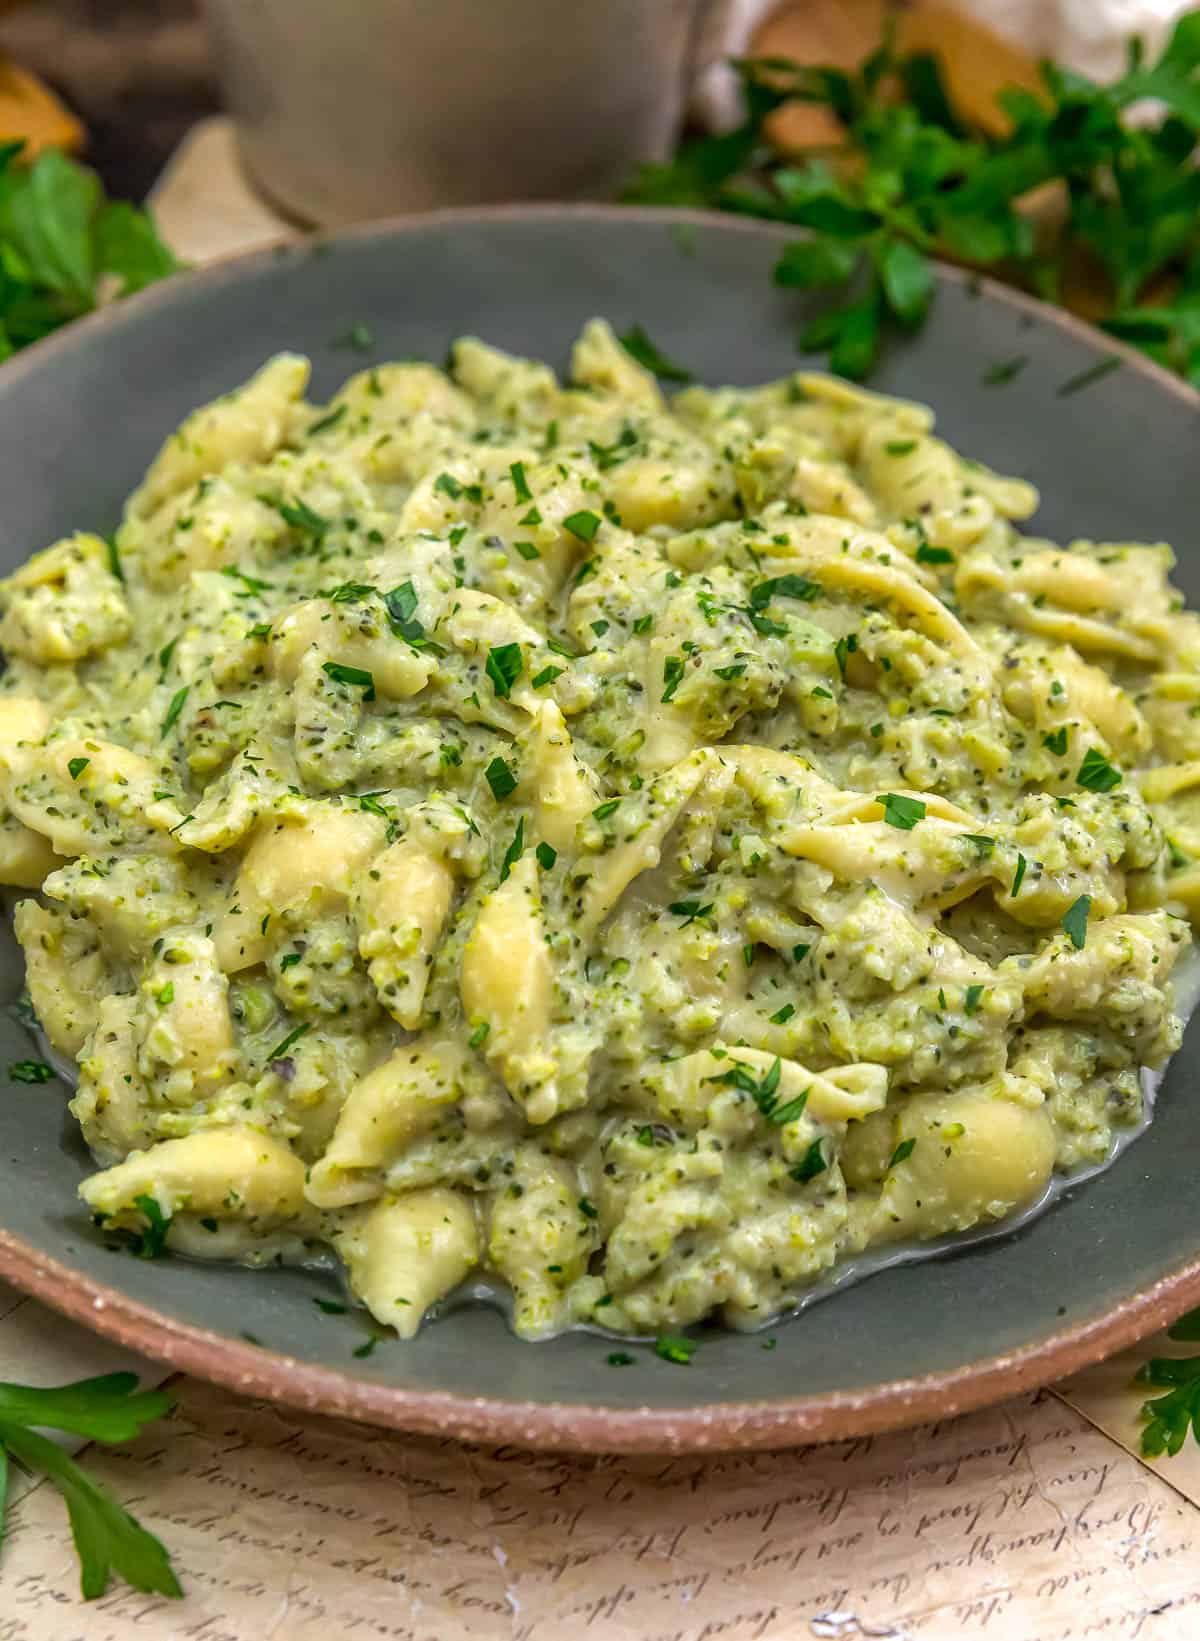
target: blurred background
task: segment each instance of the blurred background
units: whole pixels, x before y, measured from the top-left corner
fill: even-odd
[[[530,37],[512,42],[512,59],[525,65],[517,79],[525,102],[545,88],[547,59],[570,57],[588,17],[602,16],[629,53],[639,23],[638,52],[646,52],[646,37],[685,30],[695,72],[685,89],[662,84],[660,96],[671,102],[679,89],[690,118],[709,121],[728,109],[712,65],[727,51],[754,50],[852,67],[878,42],[885,7],[881,0],[642,0],[594,3],[498,0],[215,0],[210,8],[225,48],[219,60],[241,99],[253,95],[283,118],[290,79],[302,63],[316,62],[335,107],[358,101],[367,75],[383,83],[424,71],[419,59],[436,38],[448,67],[436,92],[453,112],[464,64],[475,87],[521,12]],[[74,146],[97,169],[111,194],[142,199],[190,129],[227,105],[201,0],[0,0],[0,135]],[[945,60],[950,86],[967,110],[986,110],[997,83],[1029,78],[1040,55],[1099,76],[1117,72],[1128,36],[1141,33],[1152,50],[1187,4],[1172,0],[917,0],[900,8],[913,50],[933,42]],[[232,62],[239,44],[249,53],[265,39],[278,47],[277,60],[259,67],[250,93],[248,64]],[[314,90],[301,79],[295,94],[311,108]],[[619,94],[609,64],[604,92],[610,102]]]

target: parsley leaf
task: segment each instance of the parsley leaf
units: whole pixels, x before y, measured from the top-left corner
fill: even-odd
[[[513,867],[520,858],[524,850],[524,817],[518,820],[514,836],[503,858],[498,881],[502,883],[507,880]]]
[[[158,1391],[139,1392],[134,1374],[114,1373],[51,1388],[36,1388],[0,1382],[0,1480],[5,1454],[46,1477],[64,1498],[81,1567],[81,1593],[88,1601],[104,1595],[114,1572],[139,1591],[177,1598],[183,1593],[162,1543],[145,1529],[61,1447],[39,1432],[48,1427],[111,1445],[128,1440],[171,1409],[170,1397]],[[3,1511],[3,1490],[0,1486],[0,1507]]]
[[[510,696],[512,686],[520,676],[524,666],[523,655],[519,643],[512,642],[489,649],[485,670],[497,697],[507,700]]]
[[[31,1059],[9,1063],[8,1076],[13,1082],[31,1085],[43,1084],[52,1080],[55,1074],[52,1067],[44,1062]]]
[[[1141,1437],[1141,1451],[1147,1458],[1178,1454],[1183,1446],[1190,1429],[1200,1443],[1200,1356],[1179,1358],[1152,1358],[1135,1374],[1135,1382],[1166,1390],[1166,1394],[1146,1400],[1141,1410],[1145,1425]]]
[[[1066,753],[1068,741],[1068,726],[1062,725],[1055,731],[1045,734],[1042,738],[1042,745],[1058,757]]]
[[[915,556],[916,562],[932,565],[947,565],[956,563],[954,554],[947,549],[930,545],[923,540],[918,546]]]
[[[278,512],[291,529],[319,544],[332,526],[332,521],[317,513],[302,500],[291,502],[280,500],[274,504]]]
[[[821,595],[821,588],[818,583],[798,574],[785,574],[755,584],[750,591],[750,605],[753,610],[764,610],[773,598],[789,598],[810,603]]]
[[[818,1137],[812,1141],[804,1155],[789,1171],[790,1177],[800,1183],[806,1183],[826,1170],[829,1165],[824,1153],[822,1139]]]
[[[175,692],[169,705],[161,727],[161,731],[163,735],[167,734],[176,723],[179,718],[190,691],[190,685],[185,685]]]
[[[589,544],[594,541],[602,521],[599,515],[589,510],[580,510],[564,518],[562,522],[564,528],[582,542]]]
[[[712,913],[714,903],[702,903],[697,900],[684,900],[670,903],[667,909],[671,914],[681,917],[685,920],[682,926],[686,927],[695,920],[704,918]]]
[[[374,679],[372,672],[337,662],[330,661],[322,663],[322,671],[332,680],[347,686],[361,688],[363,692],[363,700],[367,703],[376,699]]]
[[[533,498],[526,477],[523,463],[518,460],[510,464],[509,473],[514,489],[516,502],[521,503],[532,502]]]
[[[499,801],[509,796],[517,788],[517,779],[512,769],[497,755],[486,767],[484,773],[494,798]]]
[[[915,1138],[910,1137],[901,1141],[896,1147],[890,1158],[888,1166],[890,1170],[907,1159],[913,1152],[917,1143]]]
[[[1073,947],[1078,950],[1083,949],[1086,943],[1088,921],[1092,902],[1089,895],[1084,894],[1078,897],[1064,914],[1061,920],[1061,926],[1067,934]]]
[[[693,373],[664,354],[651,339],[641,324],[634,324],[629,330],[619,335],[618,340],[627,353],[646,369],[662,379],[683,383],[693,380]]]
[[[1121,772],[1113,767],[1104,754],[1094,747],[1089,747],[1084,756],[1075,780],[1079,786],[1098,793],[1107,793],[1122,783],[1123,777]]]
[[[681,656],[670,656],[665,659],[663,675],[664,690],[660,698],[662,703],[670,703],[685,675],[685,662]]]
[[[1200,26],[1191,12],[1181,17],[1154,62],[1132,49],[1125,73],[1104,82],[1046,63],[1037,95],[1007,88],[998,96],[1002,122],[956,108],[931,51],[900,52],[891,33],[852,70],[773,57],[737,61],[743,106],[741,122],[718,134],[685,139],[670,161],[644,166],[624,196],[637,203],[715,208],[751,214],[808,230],[808,237],[784,245],[773,271],[777,286],[829,293],[829,300],[797,338],[801,348],[827,351],[832,369],[851,378],[867,374],[889,335],[921,325],[935,297],[932,256],[964,260],[1060,302],[1082,260],[1098,264],[1106,282],[1107,327],[1167,367],[1200,379],[1200,246],[1195,224],[1200,194],[1192,159],[1200,126]],[[821,106],[841,129],[808,147],[778,143],[771,116],[794,104]],[[1052,226],[1035,230],[1018,204],[1030,191],[1057,182],[1065,208]],[[1060,394],[1078,393],[1120,366],[1104,358],[1061,385]],[[990,386],[1012,381],[1029,361],[1021,356],[990,365],[982,379]],[[1136,305],[1146,290],[1168,292],[1151,309]],[[1128,122],[1125,111],[1151,101],[1148,119]]]
[[[1018,852],[1016,869],[1010,891],[1010,898],[1016,898],[1027,870],[1027,861],[1023,853]]]
[[[912,830],[926,815],[926,804],[921,800],[911,798],[902,794],[886,793],[877,796],[876,801],[883,806],[885,823],[902,830]]]
[[[688,1365],[699,1347],[699,1342],[686,1336],[661,1333],[655,1339],[654,1348],[656,1355],[669,1362],[678,1365]]]
[[[271,1065],[280,1060],[285,1058],[292,1047],[312,1029],[311,1023],[304,1023],[290,1031],[285,1037],[266,1057],[266,1064]]]

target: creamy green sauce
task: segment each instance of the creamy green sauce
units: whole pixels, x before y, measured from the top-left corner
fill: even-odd
[[[324,408],[305,404],[306,364],[286,355],[168,439],[111,542],[80,534],[37,555],[0,587],[0,881],[32,891],[15,913],[36,1012],[53,1047],[79,1064],[73,1109],[101,1166],[82,1194],[104,1224],[137,1229],[151,1197],[178,1252],[254,1263],[337,1254],[363,1303],[406,1335],[444,1294],[482,1280],[510,1291],[516,1329],[533,1338],[576,1324],[639,1335],[715,1314],[753,1328],[870,1264],[1017,1222],[1060,1180],[1102,1165],[1147,1117],[1140,1068],[1161,1066],[1181,1037],[1169,976],[1200,900],[1200,630],[1169,585],[1170,550],[1122,543],[1055,544],[1019,533],[1036,493],[956,455],[922,408],[807,375],[752,390],[688,388],[671,403],[597,320],[576,345],[571,384],[471,339],[457,344],[450,374],[412,363],[361,372]]]

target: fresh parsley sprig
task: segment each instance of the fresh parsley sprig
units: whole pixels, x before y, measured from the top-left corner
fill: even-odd
[[[832,369],[856,379],[870,371],[887,336],[922,324],[935,291],[931,257],[945,257],[988,270],[1060,303],[1081,261],[1099,272],[1108,289],[1108,329],[1200,385],[1200,172],[1192,161],[1200,130],[1200,12],[1180,18],[1156,62],[1147,63],[1139,43],[1131,44],[1125,73],[1107,86],[1047,62],[1039,94],[1011,88],[998,98],[1009,125],[1001,137],[973,128],[954,106],[933,54],[898,55],[889,34],[854,73],[777,58],[739,60],[745,115],[735,131],[685,142],[671,162],[644,168],[625,196],[633,202],[709,207],[759,216],[808,229],[808,236],[785,247],[773,275],[778,285],[830,293],[830,303],[799,335],[802,349],[828,352]],[[770,116],[789,103],[816,103],[829,108],[844,132],[844,147],[785,151],[771,142]],[[1027,195],[1054,183],[1063,199],[1061,222],[1038,232],[1021,206]],[[1151,123],[1130,127],[1125,112],[1150,98],[1159,109]],[[1155,306],[1136,306],[1148,289],[1156,294]]]
[[[160,238],[149,214],[127,203],[108,201],[97,176],[56,149],[45,150],[29,167],[21,163],[22,141],[0,143],[0,360],[97,307],[107,294],[128,295],[174,272],[180,265]]]
[[[89,1600],[103,1596],[114,1572],[137,1590],[177,1598],[183,1594],[166,1549],[66,1452],[40,1431],[49,1428],[108,1444],[127,1441],[170,1410],[171,1399],[160,1391],[139,1391],[135,1374],[115,1373],[45,1389],[0,1382],[0,1542],[2,1537],[7,1460],[46,1477],[64,1498],[80,1563],[82,1596]]]
[[[1190,1429],[1200,1443],[1200,1355],[1180,1358],[1151,1358],[1136,1374],[1135,1383],[1164,1389],[1165,1394],[1147,1399],[1140,1410],[1145,1421],[1141,1436],[1141,1452],[1148,1457],[1173,1456],[1181,1450]],[[1168,1336],[1175,1341],[1200,1341],[1200,1308],[1185,1315],[1168,1330]]]

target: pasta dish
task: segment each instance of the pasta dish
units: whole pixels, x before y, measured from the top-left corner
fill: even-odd
[[[413,361],[361,370],[323,407],[306,403],[307,361],[280,355],[237,392],[195,412],[164,444],[111,539],[80,532],[37,553],[0,586],[0,881],[24,891],[14,917],[44,1038],[78,1070],[71,1109],[97,1162],[82,1199],[106,1229],[160,1234],[180,1254],[260,1265],[337,1255],[354,1295],[402,1336],[474,1272],[511,1291],[515,1329],[533,1339],[582,1323],[636,1335],[709,1317],[750,1329],[796,1306],[813,1283],[862,1252],[999,1223],[1042,1199],[1052,1177],[1102,1162],[1143,1113],[1141,1068],[1161,1066],[1181,1041],[1169,977],[1200,904],[1200,623],[1171,588],[1168,547],[1023,536],[1037,493],[954,453],[922,407],[807,373],[753,389],[688,387],[670,401],[599,319],[576,342],[570,380],[470,338],[457,343],[447,372]]]

